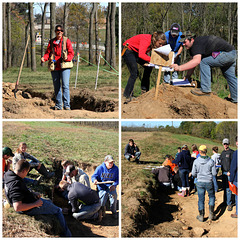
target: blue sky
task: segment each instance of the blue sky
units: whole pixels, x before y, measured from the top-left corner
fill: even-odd
[[[174,127],[179,127],[179,126],[181,122],[182,121],[122,121],[121,125],[124,126],[129,126],[127,127],[133,126],[135,126],[139,127],[144,125],[142,124],[145,124],[145,127],[156,127],[163,126],[165,127],[167,125],[172,126],[172,123]]]

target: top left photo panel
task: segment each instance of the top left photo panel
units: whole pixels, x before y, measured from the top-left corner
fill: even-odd
[[[2,95],[2,119],[119,119],[119,113],[119,29],[119,4],[115,2],[94,3],[88,2],[72,3],[68,2],[54,3],[34,2],[28,3],[24,2],[14,3],[2,3]]]

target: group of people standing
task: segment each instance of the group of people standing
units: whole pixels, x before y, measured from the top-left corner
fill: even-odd
[[[144,67],[144,72],[141,81],[141,87],[142,93],[149,91],[150,81],[150,76],[152,69],[152,67],[147,66],[151,58],[148,54],[151,50],[169,44],[174,54],[174,62],[171,66],[174,70],[172,75],[172,79],[178,79],[178,71],[188,71],[184,78],[190,80],[196,66],[200,66],[201,89],[196,88],[190,91],[193,94],[199,96],[209,96],[211,92],[211,68],[216,67],[220,67],[224,76],[228,82],[231,97],[226,99],[234,103],[237,103],[237,79],[235,75],[237,52],[233,46],[220,37],[214,36],[198,36],[190,31],[182,32],[180,30],[180,25],[176,23],[171,25],[170,30],[164,33],[160,31],[152,34],[140,34],[132,37],[123,43],[124,48],[128,48],[123,53],[123,57],[130,72],[130,76],[124,91],[124,97],[129,101],[133,96],[133,91],[135,82],[138,76],[138,71],[137,62]],[[184,46],[188,50],[192,59],[185,64],[180,65],[180,57]],[[170,72],[164,72],[164,83],[170,83]]]
[[[42,198],[40,193],[34,192],[28,188],[29,184],[35,185],[40,183],[40,180],[34,180],[26,177],[31,169],[34,168],[47,179],[54,177],[55,173],[48,171],[42,163],[33,156],[25,152],[26,151],[27,144],[22,142],[14,155],[10,147],[5,147],[2,149],[3,181],[5,193],[8,203],[12,206],[15,211],[21,214],[25,214],[31,216],[43,214],[46,215],[55,215],[62,227],[62,231],[61,236],[68,237],[73,236],[67,225],[63,214],[71,213],[73,217],[79,221],[87,219],[97,220],[99,223],[105,215],[107,200],[109,200],[113,218],[118,219],[117,208],[117,192],[116,188],[119,183],[119,172],[118,168],[114,163],[114,158],[110,155],[106,156],[103,163],[97,167],[91,178],[92,183],[97,186],[95,191],[92,189],[90,183],[88,175],[81,169],[75,166],[72,162],[67,160],[62,162],[63,172],[62,179],[57,187],[60,191],[62,196],[70,202],[70,207],[67,209],[63,209],[55,205],[49,200]],[[9,160],[12,156],[13,160]]]

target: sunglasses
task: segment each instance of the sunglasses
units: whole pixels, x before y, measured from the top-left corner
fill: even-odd
[[[228,145],[230,144],[224,143],[224,145]]]
[[[60,32],[58,31],[65,32],[61,29],[58,29],[55,31]]]

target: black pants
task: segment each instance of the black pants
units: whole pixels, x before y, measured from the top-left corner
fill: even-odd
[[[141,66],[142,65],[148,62],[138,57],[138,53],[127,49],[124,55],[123,56],[124,59],[130,72],[130,76],[127,84],[124,91],[124,96],[128,98],[132,95],[135,82],[138,76],[138,68],[137,64],[138,62]],[[150,76],[152,69],[152,67],[144,67],[144,72],[143,77],[141,81],[141,89],[144,90],[149,91],[150,80]]]

